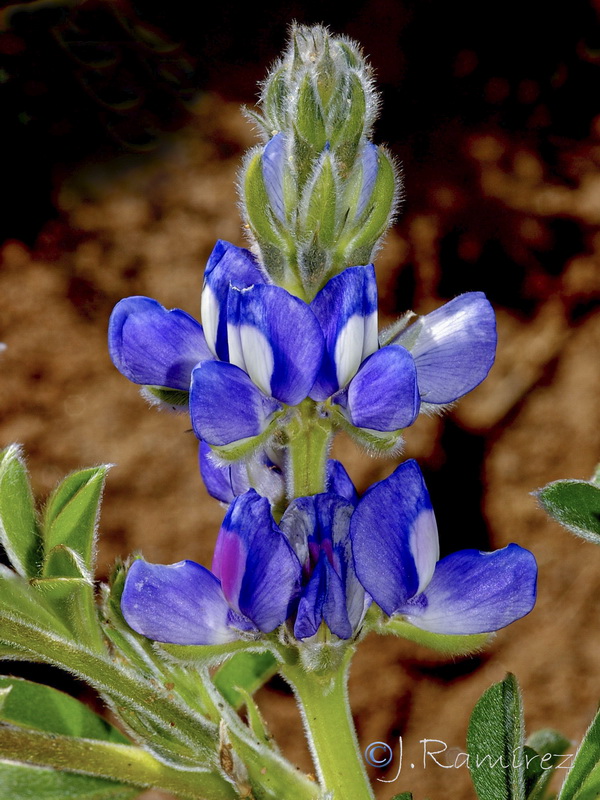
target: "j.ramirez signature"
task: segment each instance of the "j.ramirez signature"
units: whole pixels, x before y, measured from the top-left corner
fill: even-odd
[[[471,753],[459,752],[455,749],[449,750],[447,744],[442,740],[425,738],[418,741],[422,748],[422,768],[426,769],[430,762],[444,769],[457,769],[468,766],[506,769],[523,767],[527,769],[534,761],[539,760],[539,764],[542,769],[562,769],[567,770],[571,768],[574,754],[535,753],[520,746],[514,749],[511,755],[504,754],[496,757],[488,753]],[[364,752],[365,761],[372,766],[384,768],[390,765],[394,759],[394,751],[386,742],[377,741],[369,744]],[[404,749],[403,736],[398,738],[398,767],[395,777],[391,779],[376,778],[379,782],[393,783],[399,778],[403,767]],[[442,761],[435,757],[447,753]],[[410,762],[410,768],[415,769],[415,762]]]

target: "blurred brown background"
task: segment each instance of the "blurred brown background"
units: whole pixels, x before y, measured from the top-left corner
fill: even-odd
[[[64,474],[78,467],[112,461],[101,525],[98,574],[103,578],[115,557],[141,549],[148,560],[164,563],[189,558],[208,564],[223,510],[206,495],[197,473],[195,440],[185,419],[152,411],[112,366],[106,353],[106,325],[112,307],[124,295],[145,294],[198,315],[203,266],[217,237],[243,245],[234,182],[243,152],[255,139],[238,106],[255,102],[257,83],[283,47],[289,22],[321,23],[360,41],[374,66],[384,103],[376,134],[403,164],[406,200],[376,264],[384,324],[408,308],[425,313],[464,290],[484,290],[498,311],[499,357],[487,381],[442,418],[422,419],[408,432],[405,455],[420,459],[437,512],[444,553],[463,547],[498,548],[513,540],[534,550],[540,566],[539,602],[531,616],[498,634],[492,647],[478,658],[449,660],[398,640],[368,639],[361,647],[352,673],[351,690],[361,745],[404,737],[404,770],[396,783],[378,783],[378,798],[412,788],[416,798],[473,797],[466,770],[423,765],[421,739],[436,739],[463,750],[468,716],[482,690],[512,670],[524,689],[527,729],[555,726],[575,741],[580,739],[600,699],[600,549],[576,540],[544,517],[529,492],[558,477],[587,479],[600,457],[600,318],[595,310],[600,290],[600,10],[594,2],[487,4],[433,0],[349,2],[335,12],[324,2],[240,4],[223,0],[201,13],[183,0],[160,3],[129,0],[33,0],[0,11],[0,93],[4,115],[1,297],[0,443],[23,442],[38,497],[43,498]],[[300,725],[284,685],[276,681],[259,694],[262,707],[286,751],[304,768],[310,769]],[[391,471],[394,463],[371,459],[340,439],[336,447],[360,489]],[[81,687],[53,670],[44,679],[78,693]],[[394,779],[397,761],[386,771],[372,771],[372,778]],[[30,676],[30,667],[9,663],[6,670]]]

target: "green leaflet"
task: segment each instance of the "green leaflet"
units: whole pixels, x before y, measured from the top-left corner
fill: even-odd
[[[100,504],[104,481],[109,464],[78,471],[66,477],[50,495],[45,509],[43,521],[44,549],[47,555],[56,545],[65,545],[75,552],[82,560],[84,567],[91,573],[93,572],[95,551],[96,530]],[[44,568],[44,575],[48,574]]]
[[[35,577],[40,569],[42,545],[32,492],[20,446],[14,444],[2,451],[0,458],[0,540],[16,571],[23,577]]]
[[[558,800],[593,800],[600,796],[600,711],[591,723],[577,752],[572,766],[559,794]]]
[[[525,800],[523,744],[524,740],[522,706],[520,692],[516,679],[509,673],[505,679],[489,688],[482,696],[474,708],[470,719],[467,736],[467,746],[469,757],[469,769],[479,800]]]
[[[269,652],[239,652],[233,656],[221,666],[215,674],[213,680],[220,692],[234,708],[239,709],[246,701],[245,693],[251,695],[259,689],[270,678],[277,672],[277,663],[275,657]]]
[[[0,681],[0,688],[5,690],[10,687],[10,691],[6,694],[0,713],[0,720],[10,724],[58,734],[104,740],[128,745],[129,740],[119,731],[82,703],[68,695],[53,688],[18,678],[1,676]]]
[[[549,484],[535,493],[541,505],[550,516],[573,533],[589,541],[600,544],[600,487],[593,482],[570,480],[561,480]]]

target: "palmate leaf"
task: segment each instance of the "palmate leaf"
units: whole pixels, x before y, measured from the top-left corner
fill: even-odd
[[[523,716],[520,690],[514,676],[509,674],[503,681],[493,685],[482,696],[476,705],[470,719],[467,736],[467,743],[471,776],[478,796],[480,800],[525,800],[524,762],[523,753],[524,739]]]
[[[115,728],[77,700],[52,688],[16,678],[0,677],[0,690],[2,697],[0,716],[2,723],[47,733],[96,739],[127,745],[128,740]],[[111,780],[75,774],[4,760],[0,760],[0,784],[2,796],[16,800],[101,800],[128,800],[138,795],[140,790]],[[2,755],[3,730],[0,725],[0,759]]]

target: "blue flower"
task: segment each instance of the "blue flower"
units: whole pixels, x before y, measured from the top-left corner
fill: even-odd
[[[287,536],[302,566],[303,579],[301,592],[293,624],[294,636],[300,640],[309,639],[316,635],[323,622],[331,632],[340,639],[349,639],[357,632],[371,601],[356,577],[352,556],[349,532],[350,519],[354,510],[353,503],[340,496],[330,493],[323,493],[314,496],[297,498],[290,505],[284,514],[280,523],[281,529]]]
[[[144,386],[161,387],[191,393],[190,408],[193,427],[199,438],[212,445],[221,446],[260,435],[289,406],[296,405],[306,398],[313,384],[322,359],[323,338],[319,324],[307,304],[279,287],[267,284],[250,252],[220,241],[211,254],[206,270],[202,301],[203,326],[179,309],[168,311],[156,301],[145,297],[130,297],[117,304],[109,322],[109,351],[114,364],[129,379]]]
[[[463,294],[426,316],[408,319],[399,333],[383,334],[380,348],[377,333],[377,292],[373,265],[349,268],[330,280],[312,302],[311,307],[321,325],[325,339],[325,355],[310,396],[317,400],[330,399],[354,427],[388,432],[411,425],[419,411],[450,403],[472,390],[486,377],[494,361],[496,346],[495,316],[490,304],[481,292]]]
[[[356,632],[371,601],[356,577],[350,548],[349,522],[355,506],[347,474],[334,465],[330,470],[331,482],[345,490],[352,499],[329,493],[295,499],[284,514],[279,527],[273,519],[268,500],[251,489],[231,502],[218,536],[211,571],[191,561],[168,565],[156,565],[140,560],[134,562],[127,575],[121,603],[125,619],[134,630],[157,641],[179,644],[217,644],[269,633],[290,618],[296,639],[307,639],[315,635],[323,621],[338,638],[348,639]]]
[[[372,486],[357,504],[332,492],[294,499],[277,526],[267,500],[252,489],[233,499],[220,530],[211,571],[189,560],[167,566],[135,561],[128,574],[122,599],[123,615],[133,629],[154,640],[179,644],[217,644],[269,633],[288,621],[297,640],[312,640],[324,623],[338,639],[350,639],[358,633],[372,599],[388,616],[399,615],[418,628],[441,634],[472,634],[496,631],[530,612],[535,602],[537,567],[532,553],[514,544],[492,553],[466,549],[440,560],[436,522],[426,488],[417,463],[411,460],[401,465],[390,477]]]
[[[299,592],[301,573],[300,564],[287,539],[273,521],[267,500],[251,489],[231,504],[220,529],[211,571],[192,561],[184,561],[170,565],[154,565],[141,560],[135,561],[128,572],[121,601],[123,615],[130,626],[139,633],[156,641],[183,645],[221,644],[274,631],[288,618]]]
[[[495,631],[528,614],[535,605],[537,570],[534,555],[515,544],[491,553],[468,549],[454,553],[440,560],[437,527],[429,496],[420,470],[415,461],[409,460],[399,466],[391,476],[371,487],[361,499],[352,517],[350,528],[356,572],[364,588],[387,615],[400,615],[415,626],[434,633],[449,634],[475,634]]]

